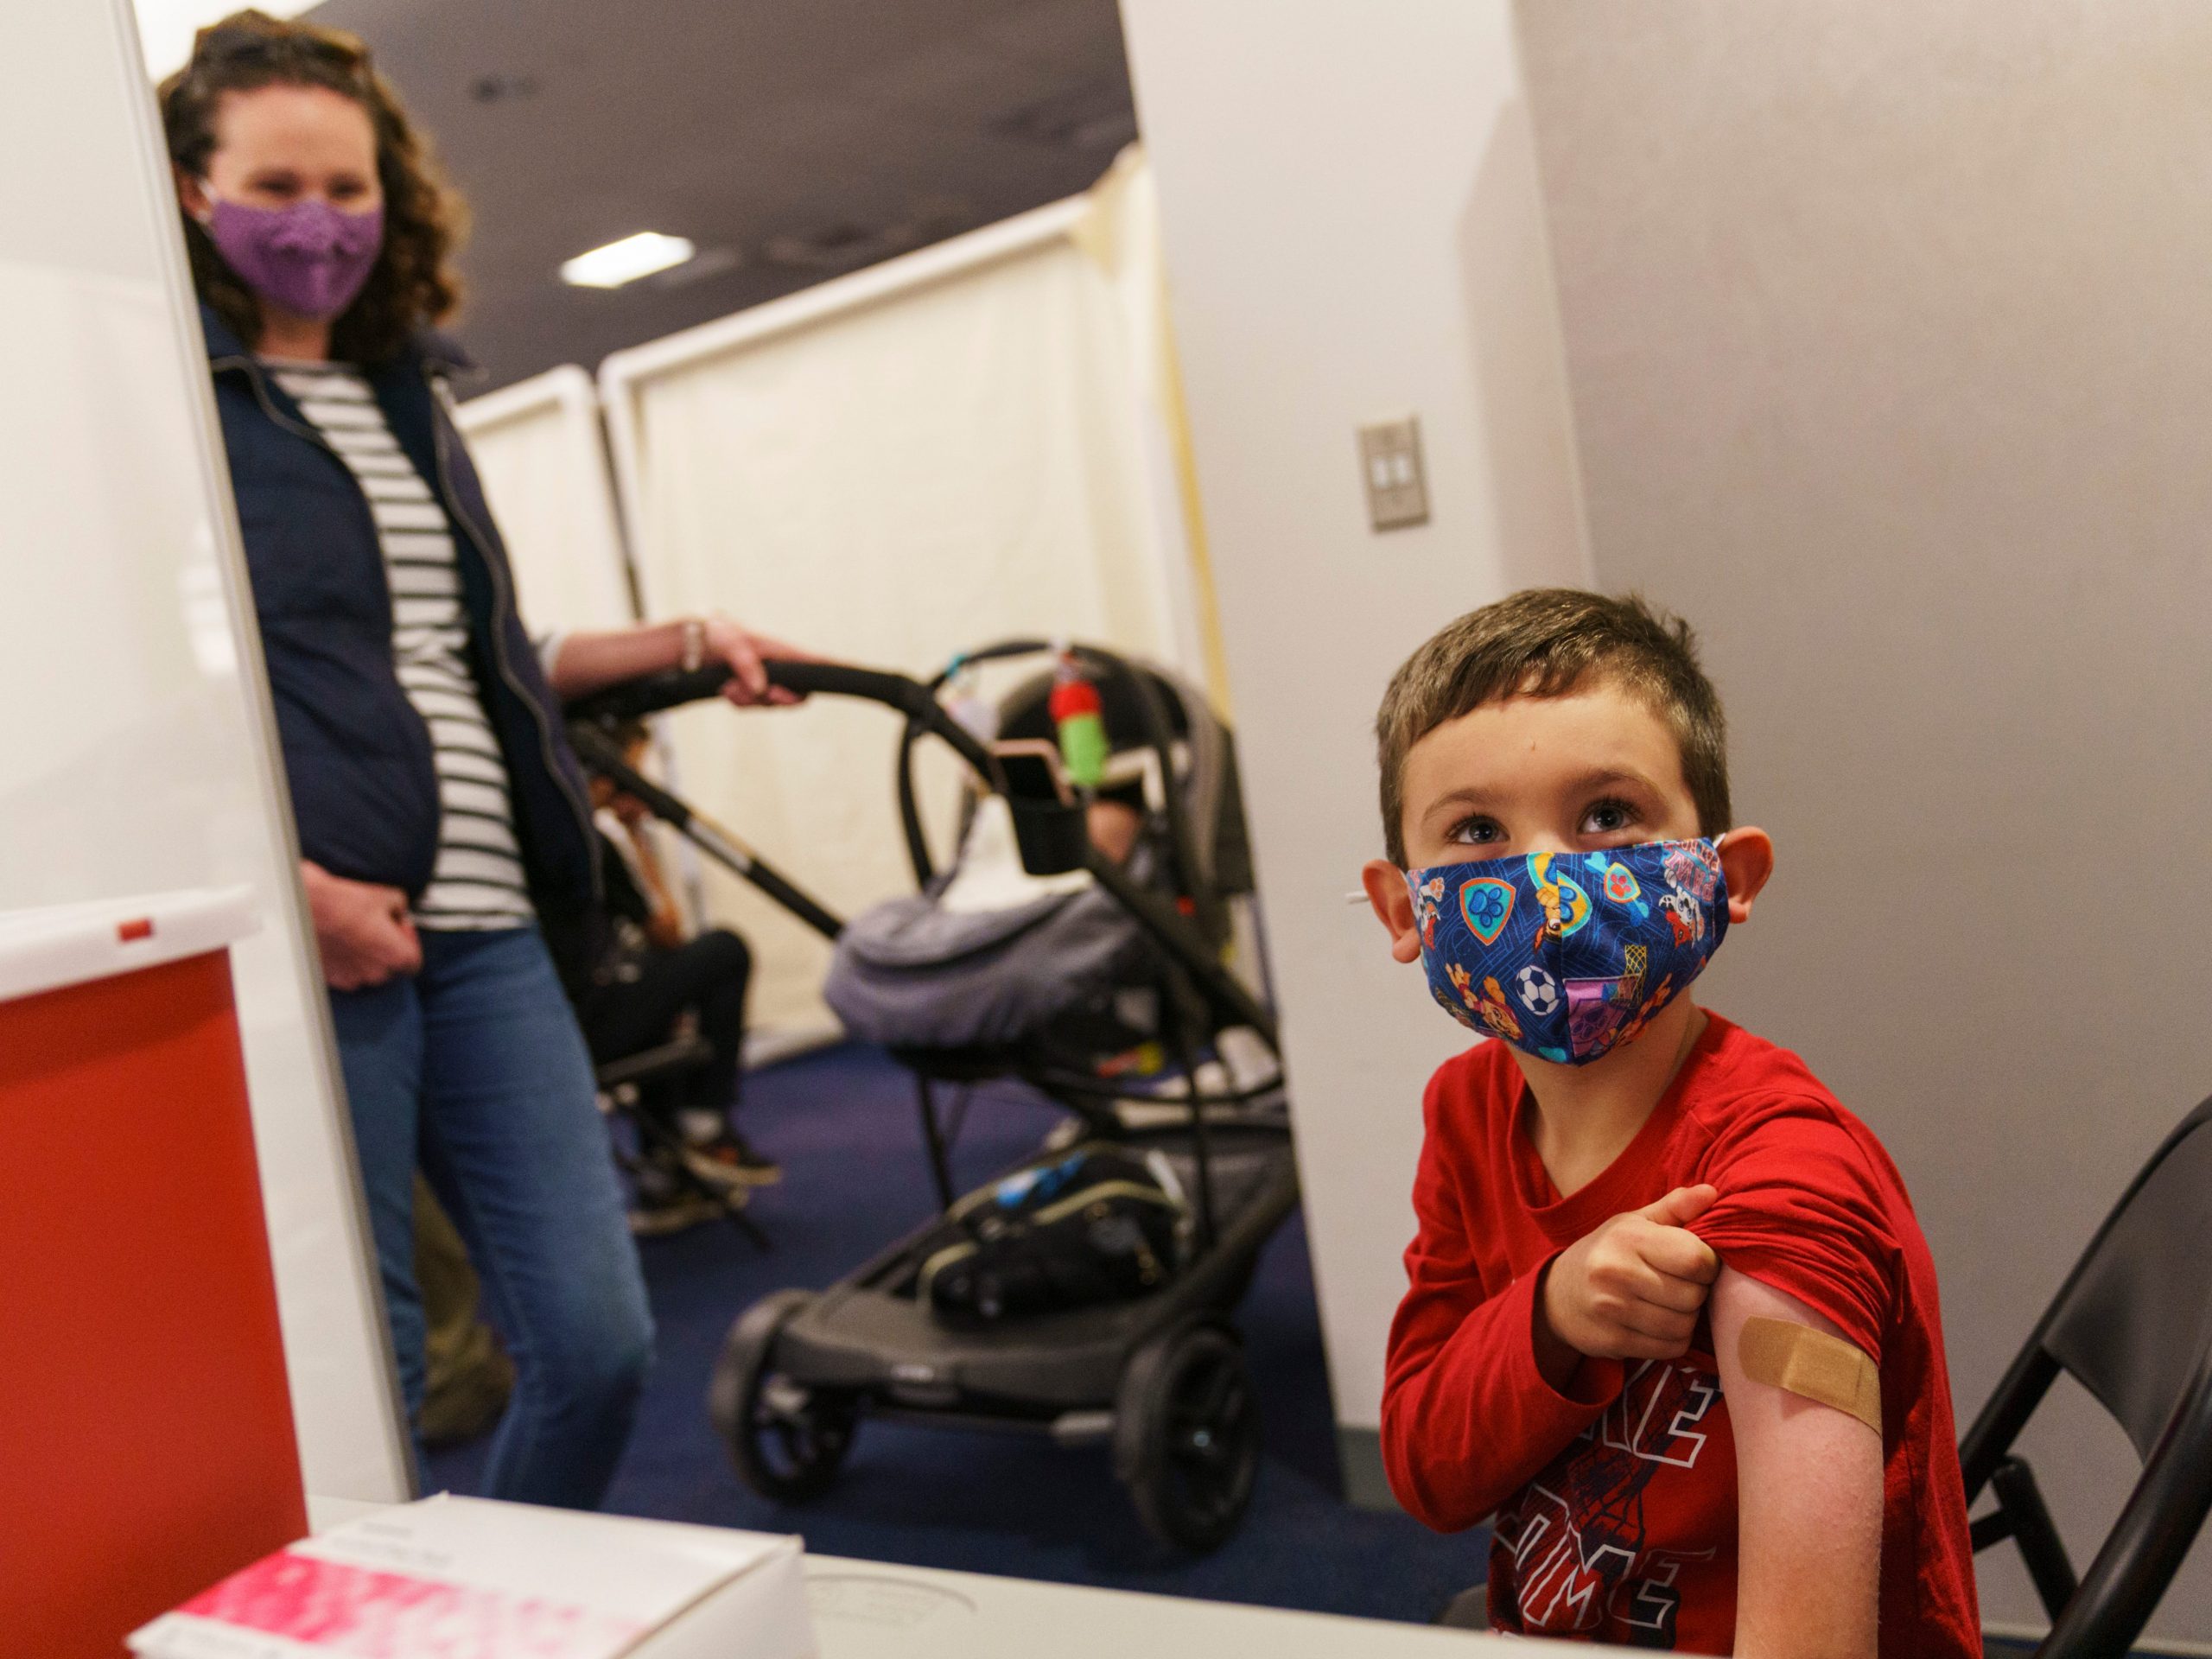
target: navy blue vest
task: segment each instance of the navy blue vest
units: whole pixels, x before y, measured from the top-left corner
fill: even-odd
[[[396,677],[391,602],[377,531],[366,499],[349,470],[211,308],[201,308],[220,420],[302,855],[338,875],[420,893],[431,879],[441,810],[430,736]],[[588,906],[597,890],[596,847],[582,776],[566,740],[558,707],[517,612],[512,574],[482,489],[442,398],[443,377],[466,361],[439,336],[423,334],[392,363],[366,372],[378,404],[399,445],[435,493],[451,522],[471,632],[471,664],[510,777],[517,833],[533,898],[551,931]]]

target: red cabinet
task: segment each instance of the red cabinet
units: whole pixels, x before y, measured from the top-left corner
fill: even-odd
[[[226,944],[251,925],[244,895],[194,893],[0,916],[0,1649],[51,1659],[114,1659],[129,1630],[307,1530],[302,1484]]]

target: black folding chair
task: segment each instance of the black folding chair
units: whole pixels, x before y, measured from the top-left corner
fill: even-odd
[[[698,1175],[685,1160],[683,1142],[653,1112],[636,1109],[645,1090],[672,1084],[713,1062],[713,1049],[703,1039],[683,1035],[658,1046],[607,1062],[596,1067],[596,1081],[602,1113],[627,1116],[642,1147],[655,1145],[668,1154],[668,1169],[678,1181],[715,1205],[728,1220],[764,1253],[773,1248],[767,1236],[743,1210],[744,1196],[720,1188]],[[639,1162],[617,1150],[617,1158],[634,1176]]]
[[[1997,1507],[1972,1523],[1975,1552],[2012,1538],[2054,1626],[2037,1651],[2039,1659],[2107,1659],[2124,1654],[2151,1618],[2212,1507],[2212,1098],[2196,1107],[2155,1154],[2107,1218],[1961,1444],[1968,1506],[1988,1490]],[[2084,1577],[2077,1578],[2029,1466],[2011,1447],[2062,1369],[2075,1377],[2122,1426],[2144,1465],[2138,1483]]]

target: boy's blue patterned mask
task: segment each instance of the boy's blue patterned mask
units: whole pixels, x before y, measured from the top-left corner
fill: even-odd
[[[1727,895],[1715,842],[1654,842],[1589,854],[1535,854],[1407,871],[1431,993],[1459,1022],[1549,1061],[1585,1065],[1629,1041],[1701,972],[1727,927]]]

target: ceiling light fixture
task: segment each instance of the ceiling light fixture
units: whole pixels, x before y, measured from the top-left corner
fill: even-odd
[[[656,232],[640,232],[572,257],[560,266],[561,279],[569,285],[607,289],[615,288],[683,264],[693,258],[696,249],[690,239]]]

